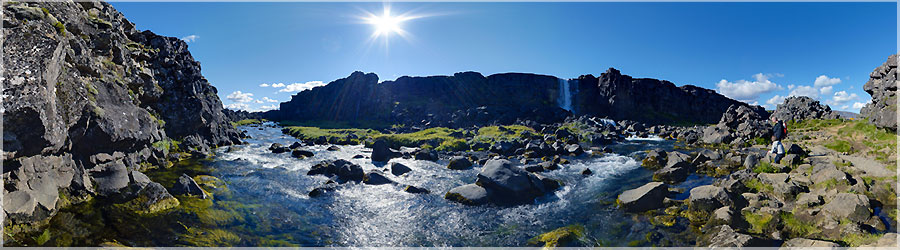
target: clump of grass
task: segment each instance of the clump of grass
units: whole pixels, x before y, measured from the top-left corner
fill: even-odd
[[[453,140],[447,140],[443,141],[437,148],[434,148],[439,151],[459,151],[468,150],[469,146],[465,140],[461,139],[455,139]]]
[[[257,119],[245,119],[236,122],[232,122],[233,127],[242,126],[253,124],[261,124],[262,122],[261,120]]]
[[[166,139],[158,141],[157,141],[151,144],[151,146],[157,149],[167,152],[174,152],[179,151],[179,146],[180,142],[176,140]]]
[[[841,238],[836,240],[843,242],[846,246],[853,247],[859,247],[859,246],[873,243],[879,240],[883,235],[883,234],[856,233],[850,233],[852,234],[845,235]]]
[[[757,179],[749,179],[744,183],[746,187],[758,193],[759,192],[763,192],[772,193],[774,189],[775,188],[771,185],[764,183],[763,183]]]
[[[583,237],[585,228],[581,225],[569,225],[571,226],[562,227],[540,235],[528,240],[528,245],[535,246],[542,246],[548,248],[552,248],[561,246],[565,246]]]
[[[491,126],[483,127],[478,130],[478,134],[474,138],[475,141],[484,142],[490,143],[499,141],[503,141],[521,138],[523,134],[526,131],[533,134],[536,134],[535,130],[531,128],[525,126],[519,125],[511,125],[507,126]]]
[[[766,213],[758,213],[744,212],[743,214],[745,219],[751,227],[749,231],[753,233],[762,234],[769,231],[775,227],[774,223],[778,221],[773,221],[774,215]]]
[[[755,173],[777,173],[779,170],[772,165],[771,163],[767,162],[759,162],[753,169],[754,174]]]
[[[439,145],[445,141],[457,139],[449,134],[461,131],[442,127],[436,127],[410,133],[392,134],[383,134],[375,135],[373,138],[377,140],[382,139],[386,140],[393,147],[405,146],[406,147],[418,147],[424,144],[435,145]]]
[[[360,141],[373,136],[379,135],[380,133],[374,130],[368,129],[326,129],[315,127],[309,127],[291,126],[283,129],[282,132],[303,140],[312,140],[321,137],[325,137],[328,141],[332,141],[332,138],[338,138],[342,139],[347,137],[352,134],[357,137],[356,142]]]
[[[781,213],[780,216],[785,229],[788,233],[791,238],[800,237],[809,237],[816,234],[821,233],[821,229],[814,224],[813,222],[805,221],[795,218],[792,213]]]
[[[842,140],[834,140],[829,142],[824,145],[827,148],[837,151],[837,152],[848,153],[852,152],[852,146],[848,141]]]

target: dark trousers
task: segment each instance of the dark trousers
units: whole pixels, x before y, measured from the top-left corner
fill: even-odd
[[[774,162],[780,164],[781,159],[786,155],[783,153],[781,154],[776,154],[775,159],[774,157]]]

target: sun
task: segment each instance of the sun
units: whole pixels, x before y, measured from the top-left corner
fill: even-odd
[[[366,19],[367,23],[371,24],[375,29],[373,36],[379,37],[380,36],[388,36],[392,34],[400,34],[405,33],[401,26],[404,21],[406,21],[403,17],[397,16],[392,16],[389,8],[385,8],[383,15],[379,16],[371,16]]]

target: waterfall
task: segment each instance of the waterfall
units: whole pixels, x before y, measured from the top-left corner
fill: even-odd
[[[559,85],[559,89],[560,89],[559,93],[558,102],[559,107],[568,111],[572,112],[572,104],[570,88],[569,81],[565,79],[560,78],[558,79]]]

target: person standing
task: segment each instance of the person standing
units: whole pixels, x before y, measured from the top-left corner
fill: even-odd
[[[770,119],[774,124],[772,132],[772,139],[773,143],[770,152],[775,155],[773,163],[780,163],[781,159],[783,158],[785,154],[784,147],[781,141],[785,138],[786,134],[786,127],[783,121],[780,121],[774,116]]]

